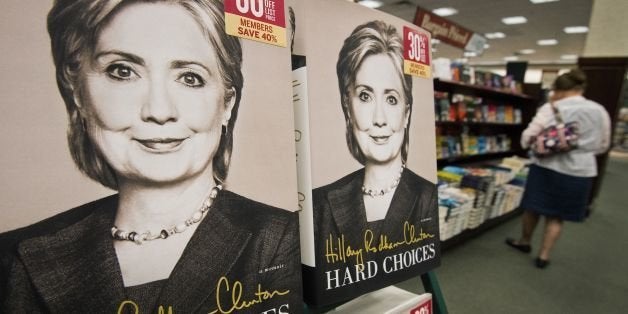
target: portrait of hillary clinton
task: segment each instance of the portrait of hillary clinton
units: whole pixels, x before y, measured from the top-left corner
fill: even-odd
[[[239,114],[251,108],[241,107],[245,83],[252,89],[261,81],[252,78],[243,57],[243,44],[240,39],[226,34],[223,0],[145,1],[93,0],[56,0],[48,14],[47,24],[57,84],[68,118],[67,141],[72,160],[81,173],[116,193],[81,205],[29,226],[0,234],[0,313],[23,312],[152,312],[161,307],[182,313],[200,312],[221,313],[298,309],[302,306],[298,225],[296,213],[245,197],[231,190],[228,175],[239,152],[233,148]],[[263,132],[242,133],[242,137],[254,139]],[[286,124],[286,143],[290,144],[291,125]],[[290,65],[286,63],[285,72],[289,78]]]
[[[415,173],[410,167],[416,167],[417,154],[421,154],[421,147],[415,147],[412,156],[410,147],[411,137],[422,137],[426,135],[412,132],[413,105],[418,98],[420,104],[424,104],[423,99],[433,96],[416,94],[412,86],[417,79],[403,73],[403,41],[396,27],[384,21],[375,20],[361,23],[345,38],[338,54],[336,70],[340,103],[336,105],[336,112],[344,117],[346,146],[350,155],[361,167],[313,190],[313,216],[317,274],[324,283],[323,287],[340,300],[406,279],[438,264],[438,237],[437,192],[433,183]],[[402,271],[391,271],[392,263],[385,258],[408,252],[415,252],[418,248],[426,255],[425,261],[418,261]],[[378,273],[370,281],[352,282],[346,286],[346,272],[352,273],[356,266],[365,273]],[[370,260],[379,266],[377,271],[364,268]],[[427,111],[423,108],[418,108],[423,115]]]

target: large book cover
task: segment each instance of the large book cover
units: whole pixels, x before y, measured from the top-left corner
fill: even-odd
[[[387,14],[344,1],[292,1],[295,29],[293,51],[293,79],[299,179],[301,242],[305,301],[309,306],[319,307],[345,301],[363,294],[421,274],[438,266],[440,262],[440,247],[437,204],[433,85],[430,73],[430,34],[412,24]]]
[[[66,0],[29,2],[5,0],[0,15],[2,106],[0,141],[5,148],[2,153],[0,244],[0,313],[30,312],[73,313],[294,313],[302,310],[294,133],[287,13],[283,0],[245,1],[226,0],[164,1]]]

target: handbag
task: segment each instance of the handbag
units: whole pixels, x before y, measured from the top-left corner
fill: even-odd
[[[566,122],[565,124],[560,113],[553,102],[550,103],[557,124],[546,127],[540,134],[533,138],[532,138],[530,147],[533,154],[538,157],[545,157],[570,151],[578,147],[578,140],[579,136],[578,121]]]

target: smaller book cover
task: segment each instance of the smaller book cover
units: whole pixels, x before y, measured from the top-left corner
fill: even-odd
[[[485,122],[482,115],[482,106],[483,105],[479,104],[475,106],[474,111],[474,121],[477,122]]]
[[[449,121],[448,116],[448,111],[450,106],[449,97],[449,93],[436,91],[435,90],[434,95],[435,111],[436,121]]]
[[[522,112],[520,108],[515,108],[513,112],[513,120],[515,124],[521,124],[522,122]]]
[[[496,122],[500,123],[504,123],[506,119],[505,116],[505,106],[503,105],[499,105],[497,106],[496,117]]]
[[[497,105],[494,103],[489,103],[488,105],[487,118],[487,122],[498,122],[497,117]]]
[[[348,1],[321,0],[317,1],[293,1],[296,33],[293,54],[305,56],[305,66],[294,70],[295,94],[296,128],[299,132],[298,167],[302,210],[300,214],[304,296],[307,305],[316,308],[349,300],[364,294],[425,273],[441,264],[436,181],[435,98],[431,73],[430,35],[427,31],[396,17]],[[454,106],[440,102],[440,112],[449,112]],[[457,111],[449,120],[456,121]]]
[[[505,105],[504,122],[507,123],[511,124],[514,123],[514,109],[512,105],[507,105],[509,104]]]
[[[449,121],[465,121],[466,115],[466,109],[465,98],[466,96],[462,94],[453,94],[452,96],[449,113]]]
[[[467,116],[468,103],[467,98],[463,98],[458,102],[456,104],[456,121],[462,122],[466,122],[468,121]]]
[[[470,122],[480,122],[481,120],[477,118],[476,112],[477,113],[479,113],[479,107],[482,101],[482,99],[478,97],[469,96],[465,98],[466,106],[466,114],[465,121]]]

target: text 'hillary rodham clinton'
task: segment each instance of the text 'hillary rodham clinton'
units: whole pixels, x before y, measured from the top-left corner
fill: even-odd
[[[346,265],[347,259],[356,260],[354,265],[325,272],[327,285],[326,290],[334,289],[376,277],[380,269],[387,274],[406,269],[436,257],[435,243],[427,243],[431,239],[435,238],[435,235],[422,231],[416,232],[414,225],[406,221],[403,225],[403,240],[391,242],[386,234],[381,234],[377,243],[370,228],[364,231],[364,246],[353,247],[345,242],[344,234],[337,237],[330,235],[326,241],[326,260],[328,264],[341,263]],[[388,255],[383,258],[380,266],[375,260],[368,260],[368,254],[393,250],[406,246],[412,246],[412,248],[400,253]],[[426,243],[417,247],[422,241]],[[364,261],[366,255],[368,261]]]

